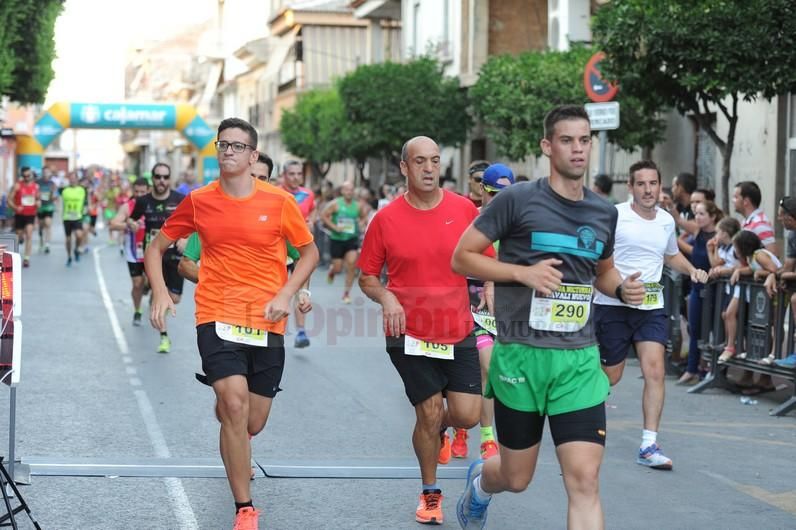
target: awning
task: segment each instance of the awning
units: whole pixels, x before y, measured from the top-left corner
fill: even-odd
[[[376,19],[380,18],[385,19],[400,20],[401,16],[401,3],[393,0],[368,0],[354,10],[354,16],[357,18],[372,18]]]
[[[284,63],[288,55],[290,50],[296,41],[296,36],[300,28],[296,27],[281,38],[276,39],[268,60],[267,65],[261,79],[266,80],[276,76]]]
[[[209,108],[211,102],[216,92],[220,78],[223,66],[223,62],[217,61],[210,67],[207,79],[199,104],[200,108]]]

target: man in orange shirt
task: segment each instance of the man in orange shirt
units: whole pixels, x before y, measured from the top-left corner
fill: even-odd
[[[273,398],[278,391],[284,364],[284,332],[292,298],[310,276],[318,262],[319,254],[296,201],[285,190],[251,178],[251,167],[258,159],[256,130],[245,120],[230,118],[220,122],[217,145],[220,179],[192,192],[175,210],[145,253],[145,266],[152,287],[151,322],[154,327],[162,326],[166,313],[177,314],[162,277],[161,256],[174,241],[197,231],[202,242],[201,266],[195,294],[197,337],[203,370],[217,395],[216,415],[221,423],[220,436],[221,454],[236,506],[235,530],[256,529],[259,513],[252,505],[250,487],[251,436],[261,431],[266,423]],[[285,241],[289,241],[301,254],[295,269],[288,280]],[[301,310],[308,311],[311,306],[307,302]]]

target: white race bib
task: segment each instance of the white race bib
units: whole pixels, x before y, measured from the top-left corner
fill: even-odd
[[[268,332],[260,329],[219,322],[215,323],[216,332],[219,338],[228,341],[252,346],[267,347]]]
[[[478,325],[492,335],[496,337],[496,321],[495,317],[489,314],[485,311],[481,312],[471,311],[474,321]]]
[[[144,251],[143,242],[136,242],[135,245],[135,256],[137,260],[142,260],[144,257]]]
[[[664,307],[663,286],[655,281],[650,283],[645,283],[645,293],[644,302],[639,307],[639,309],[646,310],[660,309]]]
[[[589,319],[593,289],[592,285],[582,284],[572,284],[562,283],[559,288],[548,296],[542,295],[533,290],[529,319],[529,324],[531,328],[542,331],[550,331],[570,333],[581,330],[587,323]]]
[[[40,197],[42,201],[49,201],[50,199],[50,192],[46,191],[42,191],[41,193],[40,191]]]
[[[348,234],[356,234],[356,220],[349,218],[338,218],[338,224],[341,229],[341,233]]]
[[[21,205],[24,206],[31,206],[35,205],[36,201],[36,197],[33,195],[23,195],[21,198]]]
[[[437,359],[450,360],[454,360],[454,345],[450,344],[445,344],[433,343],[405,335],[405,355],[424,356]]]

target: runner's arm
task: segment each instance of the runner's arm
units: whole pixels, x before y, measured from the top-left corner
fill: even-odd
[[[372,300],[382,306],[383,320],[383,329],[386,336],[391,336],[398,337],[406,333],[406,318],[404,310],[402,306],[395,295],[383,286],[379,276],[368,275],[362,272],[359,279],[359,285],[362,292]]]
[[[639,305],[644,302],[645,290],[644,284],[639,279],[641,272],[635,272],[623,280],[619,272],[615,267],[613,258],[612,256],[598,261],[596,276],[594,283],[594,287],[608,296],[616,298],[625,303],[632,305]]]
[[[114,218],[109,223],[110,230],[115,231],[124,231],[127,227],[128,212],[128,208],[125,206],[118,210]]]
[[[279,290],[274,298],[268,302],[264,310],[264,315],[266,320],[272,322],[277,322],[288,316],[290,307],[290,301],[298,291],[305,284],[315,268],[319,260],[319,252],[313,240],[308,243],[295,248],[299,252],[300,257],[296,263],[295,269],[283,287]]]
[[[664,258],[665,263],[670,267],[683,274],[688,274],[693,282],[704,283],[707,281],[707,272],[694,267],[682,253],[678,253],[673,255],[666,255]]]
[[[16,194],[17,189],[17,185],[15,184],[14,184],[8,194],[7,199],[8,208],[12,210],[16,211],[17,206],[14,201],[14,198]]]
[[[461,275],[475,277],[485,281],[522,283],[527,286],[538,290],[543,294],[548,295],[559,287],[563,274],[554,267],[561,264],[560,260],[553,258],[544,259],[533,265],[529,266],[518,265],[501,262],[483,253],[494,243],[474,225],[470,225],[461,237],[452,257],[451,264],[453,271]]]
[[[337,201],[332,201],[326,205],[321,214],[322,224],[326,227],[337,232],[338,228],[332,221],[332,216],[337,210]]]
[[[183,255],[180,260],[178,264],[178,273],[184,278],[194,283],[198,283],[199,267],[198,263],[194,261]]]
[[[162,257],[166,250],[174,241],[159,232],[155,238],[148,245],[144,257],[145,270],[152,290],[152,298],[150,306],[150,322],[155,329],[163,329],[165,322],[165,316],[167,312],[171,312],[172,316],[176,316],[176,309],[167,289],[162,270]]]

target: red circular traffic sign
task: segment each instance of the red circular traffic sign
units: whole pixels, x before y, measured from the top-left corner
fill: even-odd
[[[584,71],[583,82],[587,95],[592,102],[611,102],[618,92],[618,86],[609,83],[603,79],[602,74],[599,68],[599,63],[607,56],[601,51],[594,54],[587,63]]]

